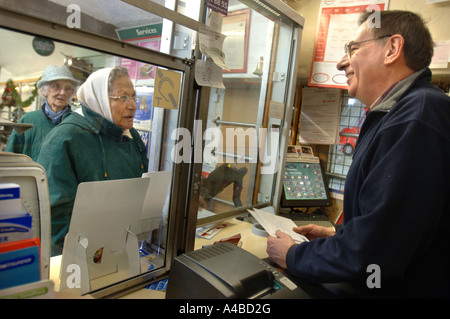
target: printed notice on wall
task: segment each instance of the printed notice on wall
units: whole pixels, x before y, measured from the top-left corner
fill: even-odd
[[[446,69],[450,60],[450,40],[446,40],[448,41],[442,41],[434,42],[434,53],[432,61],[430,65],[431,70],[432,69]]]
[[[306,145],[317,144],[337,144],[339,136],[340,110],[340,97],[341,91],[337,89],[311,88],[303,88],[302,95],[302,100],[301,115],[299,125],[300,132],[299,137],[299,142]]]
[[[388,6],[389,0],[322,0],[319,14],[317,31],[310,76],[308,86],[348,89],[347,88],[345,72],[337,70],[336,65],[345,54],[344,46],[347,42],[351,41],[358,27],[358,18],[360,13],[365,10],[371,12],[387,10]]]

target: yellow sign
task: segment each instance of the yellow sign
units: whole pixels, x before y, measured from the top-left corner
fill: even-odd
[[[158,107],[172,109],[177,109],[178,107],[180,91],[181,79],[181,73],[176,72],[168,70],[157,68],[155,74],[154,94],[153,99],[153,107]]]

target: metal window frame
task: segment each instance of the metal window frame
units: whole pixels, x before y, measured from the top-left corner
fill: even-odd
[[[76,45],[109,54],[125,57],[158,65],[184,72],[184,78],[178,125],[194,133],[194,120],[206,118],[210,92],[210,87],[199,87],[195,85],[194,74],[194,60],[179,57],[150,50],[111,38],[83,30],[72,29],[44,18],[29,14],[18,12],[19,8],[11,9],[6,2],[0,2],[0,27],[29,34],[34,34],[54,39],[58,41]],[[155,281],[165,277],[170,269],[172,260],[179,254],[193,249],[197,224],[198,195],[200,175],[202,164],[191,161],[191,163],[180,163],[174,165],[171,196],[172,204],[170,208],[167,238],[166,263],[164,267],[97,290],[90,293],[94,298],[113,298],[141,288]],[[284,21],[288,20],[293,22],[295,26],[291,55],[297,55],[300,49],[301,35],[304,23],[304,18],[279,0],[239,0],[261,13],[269,16],[272,9],[282,14],[273,20]],[[148,2],[143,0],[123,0],[123,2],[133,5],[181,25],[196,31],[205,25],[155,3],[150,6]],[[283,130],[280,134],[280,153],[281,157],[279,168],[284,167],[284,153],[288,145],[291,116],[290,108],[286,107]],[[285,105],[292,105],[295,93],[295,82],[298,66],[298,58],[289,70],[290,85],[286,88]],[[273,202],[277,208],[281,194],[278,183],[281,178],[281,174],[274,182],[275,187]],[[245,208],[221,214],[222,219],[228,219],[247,212]],[[203,3],[200,9],[200,17],[206,17],[206,5]],[[202,59],[197,47],[194,59]],[[268,202],[254,207],[263,207],[273,204]],[[267,5],[265,9],[260,7],[261,2]]]
[[[188,217],[188,225],[190,225],[186,238],[186,248],[188,251],[193,250],[195,242],[195,233],[196,227],[219,222],[242,216],[248,215],[247,209],[252,208],[261,208],[273,206],[275,210],[278,210],[282,192],[281,182],[282,178],[282,174],[277,174],[274,178],[272,199],[267,202],[249,206],[245,205],[223,213],[197,220],[197,215],[199,204],[199,194],[201,182],[202,163],[198,163],[193,166],[191,185],[191,191]],[[257,11],[268,18],[272,18],[276,23],[283,22],[292,23],[292,33],[290,51],[290,56],[295,57],[299,55],[304,22],[304,18],[287,5],[277,0],[239,0],[240,2]],[[292,111],[291,105],[293,105],[295,98],[295,91],[299,60],[296,57],[293,64],[288,68],[286,79],[290,81],[288,86],[286,86],[284,100],[285,106],[285,113],[282,122],[282,131],[280,131],[279,144],[280,160],[278,166],[278,171],[283,169],[285,162],[285,155],[290,142],[289,133],[291,129]],[[199,107],[198,114],[196,119],[200,119],[202,123],[206,123],[208,112],[211,88],[207,87],[202,87],[199,97]],[[281,14],[276,18],[272,15],[272,10],[275,10]],[[267,91],[267,82],[262,89]],[[206,127],[202,129],[202,137],[206,128]],[[204,141],[202,141],[202,151],[204,148]]]
[[[60,42],[87,48],[104,53],[133,59],[183,72],[184,76],[179,111],[178,125],[192,131],[195,106],[196,100],[194,86],[193,60],[181,58],[151,50],[100,35],[77,29],[71,29],[66,26],[36,17],[12,10],[0,4],[0,27],[14,31],[47,37]],[[149,272],[110,285],[90,292],[94,298],[107,298],[116,297],[138,289],[166,276],[171,267],[171,263],[180,251],[184,251],[186,228],[186,204],[188,200],[188,186],[190,178],[190,163],[174,164],[171,194],[172,203],[170,207],[167,234],[167,244],[165,258],[165,266]]]

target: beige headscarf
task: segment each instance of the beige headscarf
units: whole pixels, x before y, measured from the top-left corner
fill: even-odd
[[[92,73],[87,79],[80,87],[78,90],[77,95],[78,98],[86,107],[99,114],[106,119],[113,123],[114,123],[112,115],[109,101],[108,80],[112,68],[103,68]],[[78,113],[82,114],[81,109],[79,109]]]
[[[114,123],[109,100],[109,92],[108,88],[109,84],[109,74],[113,68],[104,68],[93,72],[80,87],[77,92],[77,97],[86,107],[99,114],[110,122]],[[130,138],[133,138],[128,128],[122,133]],[[84,116],[81,108],[74,111]]]

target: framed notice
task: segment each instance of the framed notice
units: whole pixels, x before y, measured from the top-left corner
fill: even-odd
[[[230,70],[223,70],[224,73],[247,73],[247,61],[249,37],[250,17],[251,12],[250,9],[246,9],[227,13],[229,16],[223,17],[222,28],[222,32],[226,37],[224,40],[222,50],[225,54],[226,64]]]
[[[315,87],[322,87],[347,89],[345,72],[337,70],[336,65],[345,54],[344,45],[352,39],[358,27],[358,19],[361,12],[365,10],[371,12],[387,10],[389,2],[389,0],[322,0],[319,12],[319,17],[310,75],[308,85]]]

